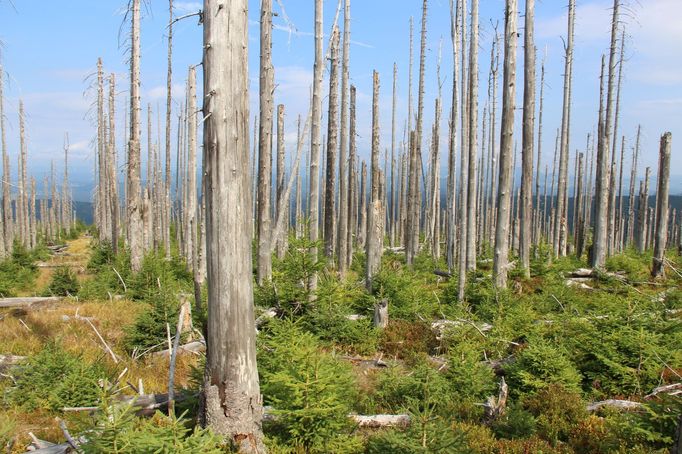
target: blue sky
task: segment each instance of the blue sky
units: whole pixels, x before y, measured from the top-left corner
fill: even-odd
[[[91,89],[97,58],[102,57],[106,71],[117,73],[119,98],[117,103],[120,155],[123,151],[123,114],[128,88],[126,42],[128,26],[122,23],[125,0],[46,2],[42,1],[0,0],[0,36],[4,66],[8,146],[14,162],[18,147],[18,100],[22,97],[26,106],[30,173],[42,178],[54,158],[61,174],[63,135],[69,131],[72,157],[70,169],[74,182],[88,191],[92,181],[94,124],[91,117],[95,92]],[[673,174],[682,175],[682,160],[675,144],[682,139],[682,44],[682,0],[625,0],[626,56],[619,135],[626,135],[626,157],[630,151],[638,123],[643,129],[641,169],[648,164],[655,172],[659,136],[666,130],[673,131]],[[390,147],[391,80],[393,63],[398,63],[398,135],[401,139],[407,110],[408,26],[410,15],[415,20],[415,47],[418,47],[421,0],[352,0],[351,82],[358,88],[358,146],[365,157],[369,148],[371,85],[372,70],[380,71],[381,83],[382,147]],[[276,79],[275,103],[285,103],[288,151],[293,150],[297,115],[307,111],[313,59],[313,1],[282,0],[290,27],[277,1],[273,51]],[[600,55],[608,49],[611,0],[577,0],[571,151],[584,149],[586,134],[593,130],[597,117]],[[555,132],[560,123],[563,68],[563,37],[566,33],[566,0],[538,0],[536,7],[536,42],[538,49],[538,77],[540,60],[546,52],[546,71],[543,164],[551,160]],[[142,24],[142,80],[143,102],[163,109],[165,93],[167,1],[150,0]],[[441,74],[444,84],[444,117],[449,109],[452,61],[449,31],[449,0],[429,1],[425,104],[425,131],[430,128],[437,89],[436,66],[441,48]],[[183,97],[187,67],[201,61],[201,30],[194,16],[175,25],[173,90],[176,108]],[[480,60],[481,110],[486,105],[489,58],[494,22],[502,34],[504,0],[481,0]],[[258,66],[258,0],[249,0],[250,32],[251,117],[257,114]],[[176,16],[201,9],[201,2],[175,1]],[[337,0],[325,1],[325,28],[327,36],[336,11]],[[516,125],[520,127],[522,90],[521,66],[518,68]],[[522,39],[519,40],[519,62],[522,62]],[[673,191],[682,189],[673,179]],[[77,191],[80,200],[88,195]]]

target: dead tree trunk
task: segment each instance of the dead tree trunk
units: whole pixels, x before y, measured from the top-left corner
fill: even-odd
[[[314,264],[318,261],[318,253],[317,242],[319,235],[319,211],[320,191],[319,168],[321,141],[322,93],[322,81],[324,68],[323,55],[323,0],[315,0],[315,24],[314,28],[315,38],[315,56],[313,76],[313,90],[311,134],[311,153],[308,194],[309,198],[308,208],[309,212],[309,238],[312,244],[309,250],[310,257]],[[311,296],[317,287],[317,275],[313,273],[307,283]]]
[[[262,406],[256,361],[256,356],[251,253],[252,223],[248,213],[251,202],[250,198],[248,120],[248,5],[246,0],[237,0],[226,3],[215,0],[204,0],[204,53],[203,57],[205,102],[203,107],[204,121],[203,135],[206,172],[206,224],[208,291],[207,350],[202,413],[203,422],[217,433],[228,437],[243,453],[256,453],[265,451],[261,427]]]
[[[140,30],[139,26],[140,18],[140,0],[132,0],[131,52],[131,63],[130,67],[131,75],[130,102],[130,135],[128,143],[127,180],[127,199],[128,239],[131,257],[131,266],[134,272],[140,271],[144,253],[141,192],[140,175],[140,109]]]
[[[468,165],[467,215],[466,219],[467,225],[466,235],[467,251],[467,271],[476,270],[477,213],[476,205],[477,197],[476,161],[478,112],[478,39],[479,31],[478,0],[472,0],[471,17],[471,35],[469,53],[469,67],[468,76],[469,90],[467,100],[469,105],[468,114]]]
[[[271,239],[271,218],[270,207],[272,176],[272,138],[274,75],[274,69],[272,63],[272,0],[263,0],[261,4],[260,17],[260,80],[259,89],[260,111],[259,129],[258,182],[257,221],[256,219],[257,233],[258,256],[257,263],[257,284],[261,285],[271,278],[272,268],[272,263],[270,243]]]
[[[457,92],[458,88],[459,56],[458,44],[459,38],[459,0],[457,0],[457,7],[455,8],[453,0],[450,0],[450,18],[451,38],[453,51],[452,100],[451,113],[449,121],[448,156],[448,171],[447,204],[446,210],[447,216],[446,253],[448,268],[451,273],[454,270],[456,257],[456,242],[457,202],[456,155],[457,133],[458,109],[458,99]]]
[[[566,249],[567,233],[567,201],[569,146],[570,111],[573,58],[573,47],[575,20],[575,0],[570,0],[568,16],[568,37],[565,49],[564,83],[563,88],[563,106],[561,126],[561,135],[559,153],[558,187],[553,235],[553,253],[555,257],[563,256]]]
[[[525,11],[524,54],[524,98],[522,130],[522,173],[520,209],[520,227],[519,248],[521,265],[527,278],[530,277],[530,252],[532,237],[533,203],[532,197],[534,132],[535,110],[535,47],[533,34],[534,28],[534,0],[526,0]]]
[[[380,264],[382,251],[383,217],[382,198],[380,197],[381,173],[379,165],[380,142],[379,137],[380,130],[379,121],[379,89],[380,85],[378,72],[374,71],[373,76],[372,128],[371,167],[371,181],[370,202],[367,213],[366,260],[367,260],[365,281],[367,290],[372,292],[372,278],[378,272]]]
[[[591,266],[595,268],[601,268],[605,265],[609,240],[608,235],[608,216],[609,182],[610,178],[609,171],[608,155],[610,149],[609,144],[611,139],[613,99],[616,59],[616,39],[618,23],[620,0],[614,0],[611,36],[611,46],[610,50],[607,94],[606,111],[603,128],[598,146],[596,181],[596,209],[594,223],[594,231],[593,252],[591,258]]]
[[[196,70],[194,66],[190,66],[188,72],[188,86],[187,103],[188,107],[187,136],[188,153],[187,162],[188,173],[187,190],[187,198],[185,206],[186,219],[185,224],[185,241],[188,266],[195,274],[198,273],[195,262],[192,258],[196,256],[195,251],[197,247],[197,150],[197,116],[198,114],[196,100]]]
[[[166,100],[165,131],[165,177],[163,197],[163,209],[162,226],[163,230],[162,235],[165,255],[168,260],[171,256],[170,232],[171,216],[171,119],[172,109],[171,105],[172,97],[172,51],[173,29],[173,0],[169,0],[169,15],[168,36]]]
[[[646,167],[645,172],[645,177],[644,182],[640,182],[639,202],[638,219],[639,217],[638,227],[637,248],[639,253],[643,254],[647,247],[647,233],[648,229],[647,227],[649,182],[651,172],[650,167]]]
[[[10,173],[10,160],[7,152],[6,135],[4,105],[4,69],[0,60],[0,145],[2,149],[2,163],[3,167],[2,182],[2,219],[3,223],[2,228],[2,239],[3,243],[2,250],[2,257],[11,254],[13,247],[13,221],[11,204]]]
[[[508,267],[510,210],[512,185],[512,155],[514,116],[516,57],[517,27],[517,0],[507,0],[505,16],[505,46],[503,76],[503,94],[500,145],[499,174],[497,216],[493,270],[494,283],[496,287],[502,289],[506,288]]]
[[[109,117],[108,164],[108,190],[110,203],[111,237],[112,248],[114,255],[118,255],[119,225],[119,205],[118,184],[117,157],[115,141],[115,74],[111,73],[109,81],[109,97],[108,101]]]
[[[661,137],[660,148],[658,179],[658,187],[656,196],[657,202],[657,211],[655,237],[654,252],[651,275],[655,278],[664,276],[664,265],[666,245],[668,233],[668,212],[670,163],[671,151],[671,133],[667,132]]]
[[[349,248],[352,249],[348,236],[349,215],[350,207],[349,193],[351,169],[348,165],[347,158],[349,138],[348,133],[349,71],[350,49],[350,0],[344,0],[344,27],[342,49],[341,98],[339,164],[339,201],[337,241],[337,266],[341,277],[345,274],[348,262],[347,256]]]
[[[635,148],[634,148],[633,153],[630,177],[630,181],[628,201],[628,210],[627,233],[626,245],[630,245],[634,243],[635,215],[635,182],[637,178],[637,172],[638,156],[640,143],[641,125],[638,124]]]
[[[357,171],[356,134],[356,90],[355,86],[351,85],[350,90],[350,101],[349,112],[350,116],[349,123],[349,171],[348,200],[349,214],[347,218],[347,247],[346,268],[349,268],[352,262],[354,247],[353,235],[357,230],[357,226],[358,222],[357,217],[358,211],[357,186]]]
[[[338,130],[339,126],[338,121],[339,111],[338,102],[339,38],[339,32],[337,27],[333,27],[330,48],[330,54],[331,66],[329,80],[329,99],[328,122],[325,189],[325,196],[324,203],[325,207],[324,218],[324,234],[325,256],[329,258],[333,258],[335,243],[335,235],[336,231],[335,227],[336,167],[336,155],[338,143]]]
[[[285,158],[284,113],[285,107],[282,103],[277,106],[277,155],[276,178],[276,198],[277,216],[284,216],[286,224],[283,235],[279,238],[273,237],[273,241],[276,241],[276,249],[277,257],[281,259],[284,258],[288,245],[288,229],[289,225],[288,218],[289,214],[288,203],[288,199],[285,199],[285,183],[286,171]],[[282,204],[284,207],[283,212],[279,211]]]

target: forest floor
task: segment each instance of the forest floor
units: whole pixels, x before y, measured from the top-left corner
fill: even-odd
[[[623,453],[668,452],[682,412],[682,260],[669,253],[666,279],[649,279],[650,256],[627,251],[610,259],[604,272],[591,272],[583,261],[569,256],[550,263],[539,252],[528,279],[516,270],[510,274],[510,291],[499,292],[491,286],[490,261],[483,257],[469,279],[465,305],[457,301],[457,277],[433,271],[446,269],[443,262],[421,254],[412,270],[406,268],[402,255],[386,251],[373,293],[364,289],[363,254],[356,254],[353,268],[343,280],[332,272],[322,271],[314,300],[300,284],[317,265],[308,263],[305,240],[293,240],[289,254],[273,264],[273,284],[254,288],[258,333],[258,364],[264,401],[278,416],[266,425],[269,450],[276,454],[307,452],[372,453]],[[131,273],[125,253],[115,257],[88,235],[81,235],[56,254],[19,257],[0,265],[0,271],[23,276],[14,289],[14,296],[69,295],[55,300],[0,311],[0,444],[11,441],[13,454],[25,452],[33,437],[57,443],[65,441],[58,422],[63,420],[72,434],[87,434],[103,423],[98,411],[64,411],[68,407],[95,407],[115,395],[161,394],[168,391],[170,355],[153,353],[169,347],[169,337],[174,336],[180,304],[192,294],[192,278],[182,260],[149,255],[139,273]],[[204,352],[178,354],[174,389],[188,398],[178,406],[190,411],[183,425],[192,426]],[[377,430],[349,423],[348,415],[393,415],[413,423]],[[374,304],[387,300],[391,320],[385,329],[376,329],[372,323]],[[191,314],[196,328],[205,321],[205,302]],[[185,330],[181,343],[198,340],[199,330]],[[299,399],[306,395],[316,396],[312,401]],[[154,423],[170,428],[168,420]],[[589,406],[604,401],[596,411]]]

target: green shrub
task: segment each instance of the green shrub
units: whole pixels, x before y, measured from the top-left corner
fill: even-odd
[[[349,426],[348,415],[356,398],[356,387],[350,364],[342,362],[321,351],[319,340],[313,335],[303,331],[293,322],[283,321],[278,323],[273,323],[270,332],[263,332],[259,338],[261,354],[258,359],[262,390],[266,404],[272,405],[276,419],[269,428],[271,435],[287,445],[312,453],[339,452],[343,444],[341,435]]]
[[[183,416],[177,417],[167,416],[157,411],[153,418],[145,419],[135,417],[134,407],[130,405],[111,405],[110,401],[104,400],[94,428],[86,433],[87,442],[81,445],[82,452],[86,454],[114,454],[127,452],[144,454],[163,453],[192,454],[197,453],[218,454],[226,452],[222,445],[223,439],[215,435],[208,429],[192,428],[189,421],[185,420]]]
[[[533,395],[524,398],[524,406],[535,418],[538,435],[554,445],[559,441],[566,441],[574,428],[587,417],[586,406],[579,393],[560,384],[550,384]]]
[[[50,283],[44,292],[48,296],[52,295],[57,296],[74,296],[78,294],[80,286],[75,273],[68,267],[59,267],[54,270]]]
[[[520,405],[516,403],[511,405],[502,417],[493,422],[492,427],[496,435],[501,438],[510,439],[521,439],[528,438],[535,434],[536,430],[536,420],[534,416]]]
[[[133,324],[124,328],[125,333],[123,344],[127,351],[131,352],[136,349],[139,350],[146,350],[167,342],[168,332],[168,327],[170,330],[170,335],[174,337],[177,324],[177,319],[179,315],[179,302],[175,294],[169,291],[157,292],[153,297],[149,296],[146,300],[147,308],[137,318]]]
[[[7,390],[6,399],[12,404],[28,410],[46,408],[54,411],[64,407],[92,406],[96,404],[100,395],[99,380],[107,377],[104,367],[98,363],[91,364],[85,361],[81,357],[65,351],[57,343],[49,343],[37,354],[30,357],[24,364],[17,366],[13,369],[15,384]]]
[[[510,390],[513,394],[528,393],[536,392],[554,384],[563,385],[567,390],[578,391],[581,378],[575,367],[562,351],[550,345],[544,340],[540,338],[534,338],[529,341],[529,345],[519,353],[515,361],[507,368]]]
[[[495,393],[497,387],[494,373],[491,367],[483,363],[482,352],[467,344],[461,344],[450,350],[448,357],[448,367],[445,374],[456,395],[460,396],[461,399],[468,399],[478,401],[484,401],[486,397]]]
[[[0,414],[0,449],[6,450],[9,454],[11,451],[9,447],[13,440],[15,436],[16,422],[9,417],[8,415]]]

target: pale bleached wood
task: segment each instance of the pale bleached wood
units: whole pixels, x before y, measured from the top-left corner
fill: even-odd
[[[378,272],[380,265],[382,251],[383,223],[383,212],[382,199],[380,196],[380,186],[381,172],[379,166],[380,140],[379,109],[379,94],[380,84],[378,72],[374,71],[373,76],[372,128],[371,167],[371,184],[369,205],[367,209],[366,260],[366,265],[365,284],[368,291],[372,292],[372,278]]]
[[[339,140],[339,206],[337,226],[337,268],[342,277],[346,272],[348,262],[347,257],[349,248],[352,248],[348,238],[350,202],[348,189],[351,171],[347,161],[349,139],[348,135],[349,95],[350,36],[351,19],[350,12],[350,0],[344,0],[344,27],[342,47],[341,94],[341,106]]]
[[[668,227],[670,172],[671,142],[672,136],[670,132],[666,132],[660,139],[659,164],[658,177],[658,186],[656,195],[657,211],[655,233],[654,254],[651,273],[653,278],[662,277],[665,275],[664,270],[664,264],[668,233]]]
[[[325,256],[331,259],[335,250],[336,218],[336,166],[339,126],[338,84],[339,74],[339,45],[340,39],[338,27],[333,27],[330,46],[330,56],[329,95],[328,124],[326,154],[326,169],[324,199],[324,250]]]

